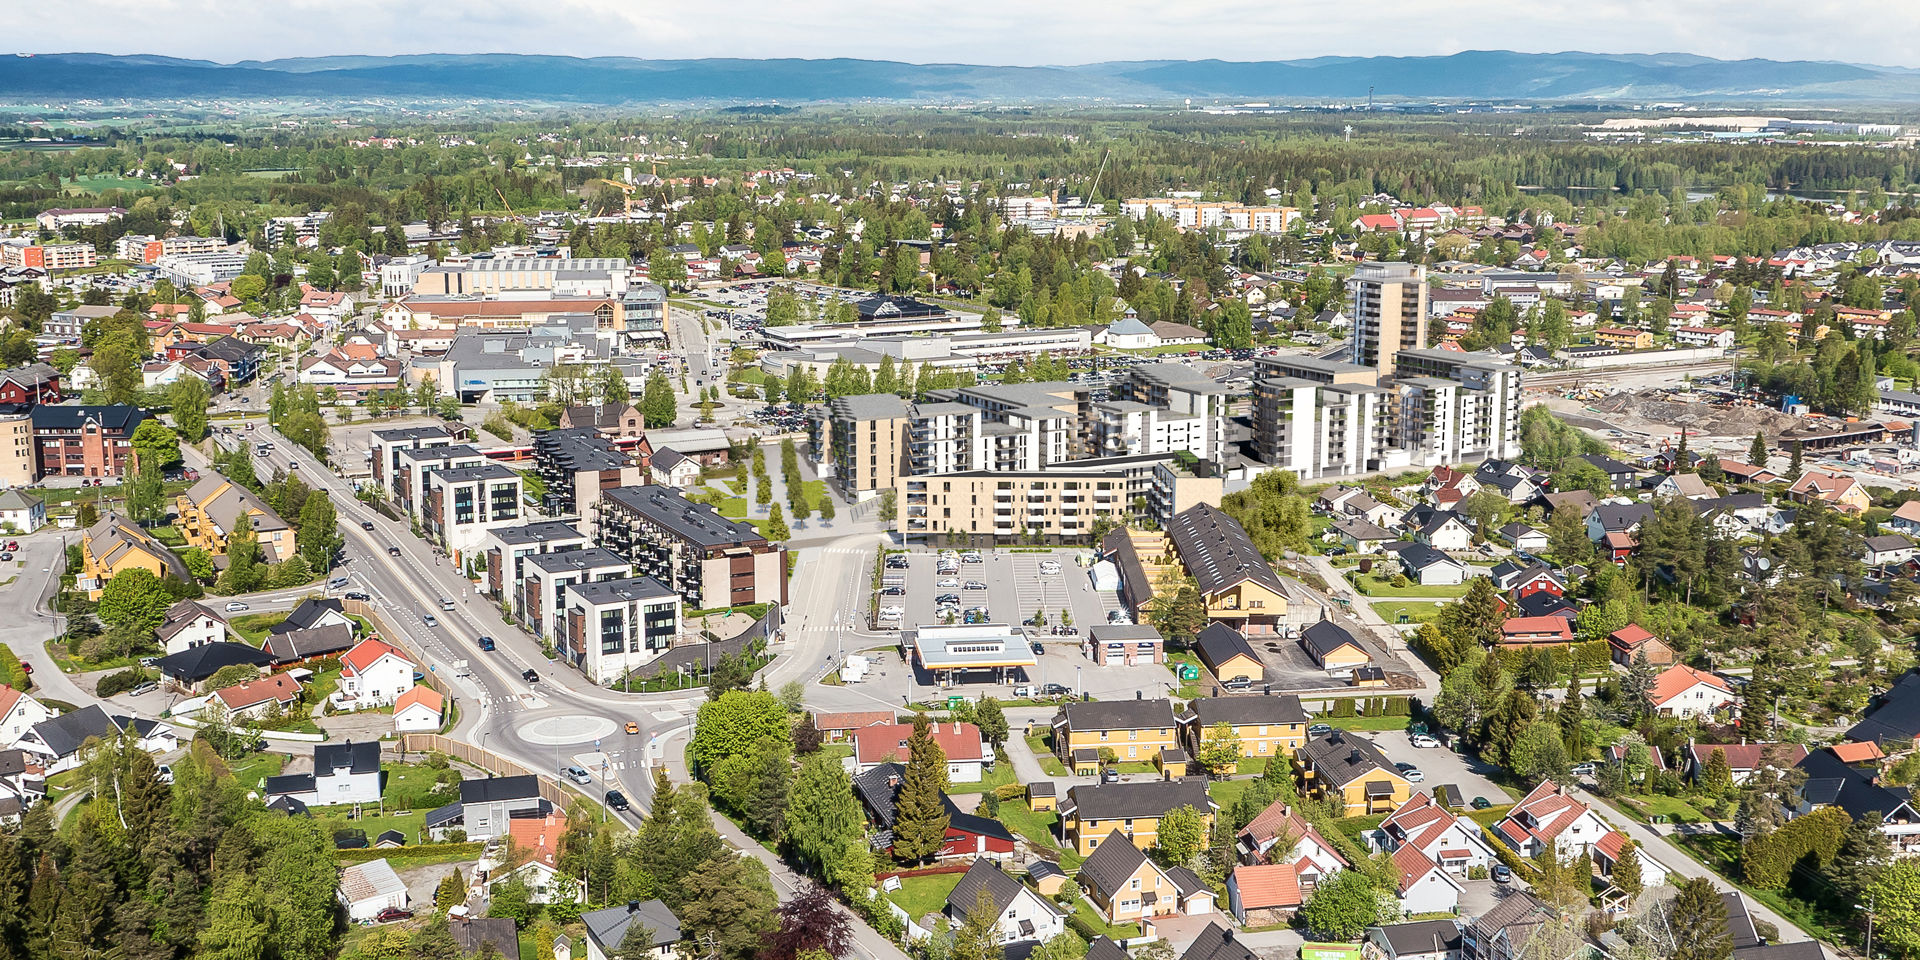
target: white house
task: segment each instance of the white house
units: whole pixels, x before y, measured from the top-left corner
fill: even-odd
[[[1651,698],[1655,713],[1663,716],[1686,717],[1710,716],[1735,702],[1736,695],[1727,681],[1715,675],[1681,664],[1677,664],[1664,671],[1656,678]]]
[[[350,710],[391,705],[403,693],[414,685],[415,665],[395,648],[377,639],[367,639],[356,645],[341,658],[341,671],[338,690],[334,696],[336,705]]]
[[[1587,805],[1572,798],[1564,788],[1549,780],[1544,781],[1517,804],[1497,827],[1503,841],[1521,857],[1532,857],[1552,847],[1562,859],[1573,858],[1595,846],[1611,831],[1607,824]]]
[[[689,488],[698,480],[701,465],[696,461],[670,449],[661,449],[654,452],[649,462],[649,467],[655,483],[677,488]]]
[[[1430,793],[1421,793],[1413,796],[1392,813],[1378,828],[1366,836],[1370,850],[1397,854],[1403,848],[1411,847],[1449,873],[1464,876],[1472,869],[1490,866],[1497,857],[1482,837],[1477,824],[1464,822],[1439,804]]]
[[[1236,835],[1235,851],[1241,862],[1250,865],[1268,863],[1289,865],[1298,884],[1309,888],[1351,864],[1302,816],[1283,801],[1275,801]],[[1272,850],[1275,844],[1292,839],[1292,849],[1277,853]]]
[[[15,690],[8,686],[0,685],[0,750],[14,747],[35,725],[52,719],[56,713],[29,694]]]
[[[963,922],[976,906],[980,893],[984,889],[996,915],[1000,943],[1010,943],[1032,940],[1045,941],[1061,934],[1065,929],[1066,914],[1036,891],[1003,872],[998,865],[987,859],[977,859],[950,893],[945,904],[945,913],[955,924]]]
[[[1499,536],[1517,550],[1535,554],[1545,552],[1549,547],[1550,538],[1547,534],[1525,523],[1516,522],[1508,524],[1500,529]]]
[[[380,746],[377,741],[348,741],[338,744],[316,744],[313,751],[314,777],[314,794],[319,805],[332,805],[356,803],[377,803],[381,797],[381,773]]]
[[[1441,551],[1463,551],[1471,549],[1473,540],[1472,530],[1457,514],[1450,512],[1441,512],[1436,514],[1415,532],[1414,539]]]
[[[586,897],[585,881],[561,872],[558,866],[558,849],[567,827],[564,815],[550,813],[543,817],[512,819],[509,824],[510,845],[496,855],[501,859],[484,859],[476,866],[475,875],[485,874],[484,888],[489,891],[510,878],[518,878],[529,888],[533,903],[550,903],[569,899],[573,902],[584,902]],[[523,860],[522,864],[509,870],[501,868],[513,860]]]
[[[1916,551],[1914,542],[1906,536],[1899,534],[1883,534],[1863,539],[1864,561],[1871,565],[1902,563],[1915,556]]]
[[[239,638],[229,636],[229,626],[225,618],[199,602],[189,599],[178,601],[167,609],[163,622],[157,629],[157,635],[168,655],[177,654],[202,645]]]
[[[1118,349],[1145,349],[1160,345],[1160,340],[1150,327],[1136,317],[1129,316],[1110,324],[1104,331],[1094,335],[1095,342]]]
[[[587,960],[606,960],[619,954],[630,925],[637,923],[651,933],[652,953],[656,960],[674,960],[678,954],[681,935],[679,920],[661,900],[635,901],[581,914],[581,919],[587,930]]]
[[[411,901],[406,885],[385,859],[348,865],[342,872],[337,896],[341,904],[346,908],[350,921],[371,922],[382,911],[390,908],[407,909]]]
[[[1425,544],[1413,542],[1398,542],[1385,548],[1396,556],[1408,577],[1420,585],[1457,585],[1465,582],[1469,574],[1466,566],[1436,549]]]
[[[47,523],[44,501],[34,495],[15,489],[10,489],[0,493],[0,528],[21,533],[31,533]]]
[[[1396,883],[1396,892],[1402,912],[1406,915],[1453,912],[1458,909],[1460,895],[1464,890],[1462,882],[1411,845],[1405,845],[1394,851],[1391,859]]]
[[[444,696],[422,683],[410,688],[394,701],[394,728],[400,732],[436,732],[442,726],[444,715]]]

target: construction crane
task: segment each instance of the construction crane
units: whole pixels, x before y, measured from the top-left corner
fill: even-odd
[[[629,182],[601,178],[588,181],[588,183],[596,182],[606,184],[620,190],[623,194],[624,214],[629,217],[633,215],[635,203],[634,196],[637,186]]]

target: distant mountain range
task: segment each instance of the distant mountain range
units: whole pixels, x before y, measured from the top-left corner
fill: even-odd
[[[365,98],[427,99],[474,98],[592,104],[705,101],[1036,101],[1097,99],[1112,102],[1206,99],[1293,101],[1392,98],[1493,101],[1656,100],[1781,101],[1909,101],[1920,98],[1920,73],[1904,69],[1817,61],[1721,60],[1685,54],[1631,55],[1468,51],[1442,57],[1331,57],[1285,61],[1140,61],[1033,67],[913,63],[851,59],[801,60],[581,58],[514,54],[327,57],[224,63],[143,55],[59,54],[0,58],[0,99]]]

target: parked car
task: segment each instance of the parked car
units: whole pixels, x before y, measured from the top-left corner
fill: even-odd
[[[1597,766],[1592,762],[1583,762],[1572,766],[1571,771],[1575,776],[1594,776],[1597,771]]]
[[[899,586],[891,586],[881,589],[881,596],[903,596],[906,592],[906,588]]]
[[[388,907],[378,912],[374,918],[376,923],[387,923],[410,919],[415,915],[411,910],[395,907]]]
[[[960,555],[960,559],[962,563],[984,563],[984,557],[980,554],[976,552],[968,552]]]
[[[371,598],[369,594],[363,591],[348,591],[342,594],[344,599],[365,602],[370,602]]]
[[[1309,726],[1307,732],[1309,737],[1317,737],[1326,735],[1331,733],[1333,729],[1330,725],[1323,723],[1316,723]]]
[[[960,587],[960,581],[956,578],[948,577],[938,580],[937,587],[944,589],[956,589]]]
[[[134,687],[128,692],[129,696],[138,697],[151,693],[158,689],[158,683],[151,681],[147,681],[139,684]]]
[[[562,772],[565,778],[577,784],[588,785],[592,783],[592,777],[585,769],[576,765],[570,765],[563,768]]]
[[[1107,768],[1102,771],[1100,779],[1103,784],[1109,784],[1119,782],[1121,778],[1120,774],[1115,770],[1111,768]]]
[[[1046,654],[1045,646],[1040,641],[1031,641],[1030,645],[1031,651],[1037,656]]]
[[[1013,694],[1014,698],[1019,699],[1024,699],[1036,696],[1036,687],[1029,685],[1022,685],[1014,687]]]
[[[1045,696],[1062,696],[1067,695],[1070,691],[1066,686],[1058,683],[1048,683],[1043,686],[1042,694]]]
[[[1470,806],[1476,810],[1482,810],[1490,808],[1492,805],[1490,801],[1483,796],[1477,796],[1471,801]]]
[[[1058,561],[1050,560],[1044,560],[1039,565],[1039,572],[1046,575],[1056,575],[1062,572],[1062,566]]]
[[[977,580],[968,580],[963,584],[963,589],[973,591],[987,590],[988,586],[985,582]]]
[[[606,794],[606,806],[615,811],[626,811],[629,807],[629,802],[622,792],[618,790],[612,790]]]
[[[1513,877],[1511,869],[1504,864],[1495,864],[1492,868],[1491,875],[1495,882],[1502,884],[1507,884],[1511,882]]]
[[[1419,748],[1427,748],[1439,746],[1439,741],[1435,738],[1431,736],[1421,734],[1410,737],[1410,742],[1412,746]]]

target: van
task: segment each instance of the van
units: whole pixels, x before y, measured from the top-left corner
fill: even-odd
[[[453,611],[456,607],[455,601],[449,598],[441,598],[439,601],[440,608],[444,611]]]

